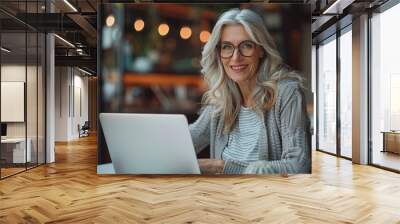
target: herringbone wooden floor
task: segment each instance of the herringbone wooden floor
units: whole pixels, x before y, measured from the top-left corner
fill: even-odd
[[[400,175],[368,166],[353,165],[351,162],[318,152],[313,152],[313,175],[294,175],[287,178],[279,176],[192,177],[162,176],[116,176],[96,174],[96,145],[95,138],[91,137],[66,144],[56,144],[56,163],[40,167],[4,180],[0,181],[0,223],[179,223],[386,223],[400,223]]]

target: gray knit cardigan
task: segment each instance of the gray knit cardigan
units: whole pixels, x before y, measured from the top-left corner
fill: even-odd
[[[267,148],[259,149],[259,156],[260,160],[252,162],[243,162],[231,160],[225,160],[224,173],[231,174],[268,174],[291,173],[311,173],[311,145],[310,122],[307,115],[305,98],[303,90],[298,81],[287,79],[278,81],[277,86],[278,93],[276,102],[272,108],[264,114],[266,133]],[[208,145],[210,146],[210,157],[214,159],[222,159],[222,152],[228,141],[228,135],[223,133],[223,118],[213,111],[213,106],[209,105],[202,108],[200,116],[189,128],[195,149],[197,154]]]

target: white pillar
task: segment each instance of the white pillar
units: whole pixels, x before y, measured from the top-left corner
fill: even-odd
[[[54,34],[50,33],[46,35],[46,163],[51,163],[55,162],[55,146],[54,142],[55,128],[55,45]],[[54,12],[54,6],[50,1],[46,1],[46,12]]]
[[[46,54],[47,68],[46,84],[47,84],[46,100],[47,106],[46,110],[47,114],[46,121],[46,142],[47,146],[46,151],[46,163],[51,163],[55,161],[55,147],[54,143],[55,125],[55,66],[55,55],[54,50],[55,52],[54,35],[52,34],[47,34],[46,39],[46,46],[47,50]]]
[[[352,70],[353,74],[352,85],[352,92],[353,96],[352,107],[352,145],[353,149],[352,154],[352,159],[354,163],[363,164],[368,164],[368,37],[368,15],[362,15],[354,19],[353,18],[352,31],[352,55]]]

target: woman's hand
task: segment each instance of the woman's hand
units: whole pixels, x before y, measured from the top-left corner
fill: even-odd
[[[225,164],[224,160],[208,159],[198,159],[199,166],[200,168],[201,174],[211,175],[216,174],[220,174],[223,172],[224,164]]]

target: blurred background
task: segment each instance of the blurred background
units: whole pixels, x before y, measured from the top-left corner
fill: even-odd
[[[167,4],[130,4],[114,3],[112,4],[102,4],[99,17],[101,52],[99,59],[99,112],[144,113],[172,113],[185,114],[191,124],[197,117],[202,95],[207,88],[200,73],[201,52],[219,15],[232,8],[249,8],[260,14],[263,18],[278,47],[284,62],[304,75],[307,81],[305,86],[311,90],[311,10],[309,5],[303,4]],[[99,128],[99,151],[98,160],[99,164],[110,162],[107,148],[102,133]],[[311,91],[308,98],[309,112],[311,118],[313,105]],[[198,157],[208,157],[208,151],[206,150]]]

